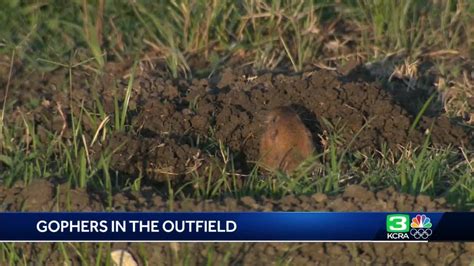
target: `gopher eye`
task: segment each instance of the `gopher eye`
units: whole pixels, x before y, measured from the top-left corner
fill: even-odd
[[[265,120],[265,123],[270,124],[272,124],[276,122],[277,120],[277,116],[273,114],[271,114],[267,116]]]

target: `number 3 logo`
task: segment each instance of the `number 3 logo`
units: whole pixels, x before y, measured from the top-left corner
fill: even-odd
[[[410,218],[409,220],[409,215],[403,214],[393,214],[391,215],[387,215],[386,226],[387,233],[388,232],[393,232],[400,233],[409,232],[409,224]]]

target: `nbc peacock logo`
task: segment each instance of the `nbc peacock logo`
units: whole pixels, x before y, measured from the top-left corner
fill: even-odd
[[[432,232],[431,226],[432,227],[431,219],[425,215],[423,214],[419,214],[412,218],[412,221],[409,227],[411,227],[410,234],[412,236],[416,239],[422,239],[426,240],[427,239],[431,236]]]

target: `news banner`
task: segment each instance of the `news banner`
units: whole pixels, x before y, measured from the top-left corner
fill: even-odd
[[[166,212],[55,212],[2,212],[0,216],[0,242],[139,242],[393,242],[474,241],[474,212],[432,212],[414,213],[365,212]]]

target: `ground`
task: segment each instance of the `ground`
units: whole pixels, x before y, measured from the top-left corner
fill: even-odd
[[[57,249],[58,244],[16,244],[15,248],[21,250],[21,254],[35,259],[40,258],[47,264],[65,260],[64,254],[71,254],[69,259],[75,263],[83,262],[92,264],[101,259],[106,260],[100,256],[116,249],[127,249],[140,261],[146,261],[153,265],[163,265],[184,263],[201,265],[210,262],[214,264],[257,264],[264,263],[304,265],[309,263],[342,265],[355,263],[362,264],[389,264],[410,263],[468,265],[472,260],[474,245],[466,243],[395,244],[349,243],[241,243],[200,244],[182,243],[175,244],[114,243],[110,244],[82,244],[79,248],[89,249],[89,257],[76,257],[74,247],[69,245],[64,245],[64,253]],[[349,185],[343,194],[333,197],[329,197],[322,193],[300,196],[289,195],[277,200],[264,197],[258,200],[248,196],[238,199],[227,197],[220,200],[212,200],[203,201],[192,199],[179,200],[171,202],[155,193],[151,187],[145,187],[139,192],[114,194],[112,201],[113,211],[295,211],[450,211],[445,199],[441,198],[433,200],[426,196],[413,196],[396,192],[392,187],[375,193],[357,185]],[[9,189],[1,188],[2,201],[8,210],[39,211],[71,210],[78,211],[92,211],[105,210],[100,195],[81,189],[70,190],[67,186],[56,184],[39,179],[25,188],[19,185]]]
[[[238,5],[230,1],[215,1],[210,7],[201,1],[167,6],[168,13],[159,14],[161,7],[137,2],[113,5],[100,0],[65,6],[60,11],[48,4],[33,5],[12,3],[1,12],[8,16],[0,40],[0,96],[2,107],[0,130],[0,210],[11,211],[425,211],[474,211],[473,153],[474,149],[474,70],[472,58],[472,4],[428,3],[432,9],[429,13],[416,3],[393,6],[390,0],[381,5],[367,2],[330,4],[315,6],[307,0],[301,6],[288,3],[270,6],[262,0]],[[12,244],[4,243],[0,245],[0,264],[25,264],[39,262],[46,264],[110,264],[111,250],[126,249],[143,265],[196,264],[402,264],[443,264],[466,265],[474,263],[474,245],[465,243],[393,244],[349,243],[195,243],[132,244],[122,243],[101,243]],[[267,111],[282,105],[293,107],[310,131],[316,147],[316,153],[291,175],[267,172],[259,167],[258,145]]]

